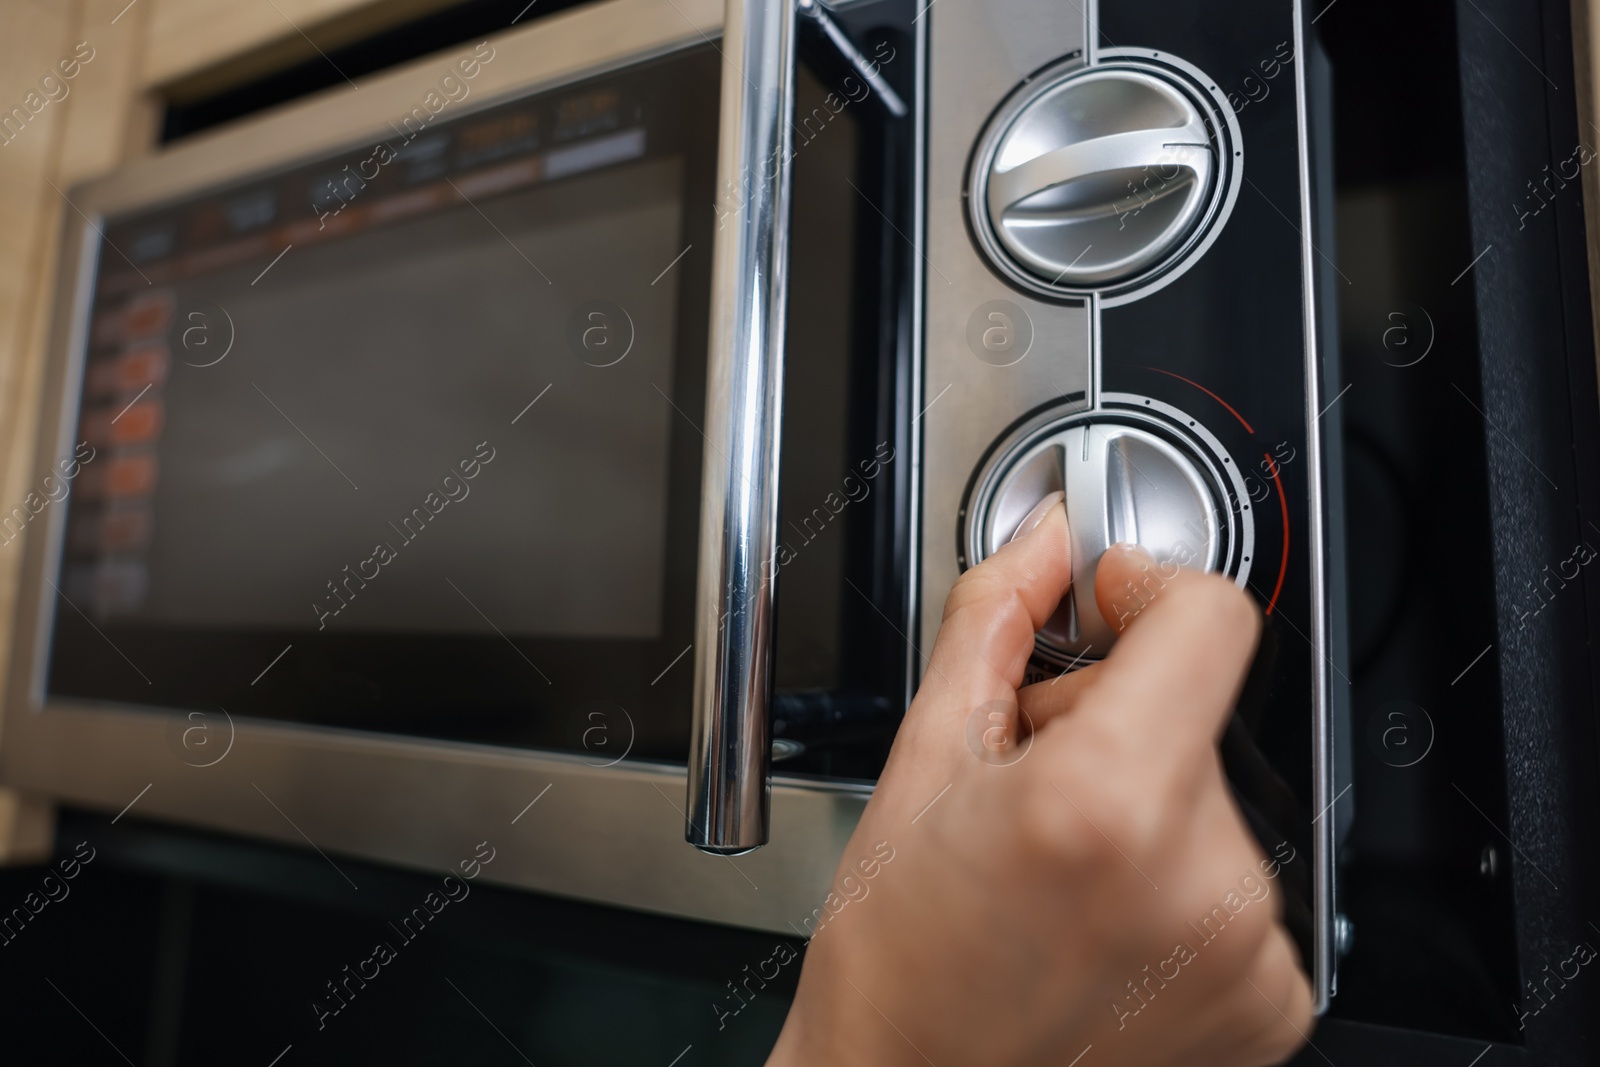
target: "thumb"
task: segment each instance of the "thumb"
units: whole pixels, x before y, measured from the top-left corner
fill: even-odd
[[[1181,568],[1174,562],[1159,563],[1137,546],[1122,544],[1107,549],[1097,566],[1096,607],[1121,636],[1096,675],[1095,692],[1103,709],[1113,709],[1121,727],[1167,742],[1192,741],[1213,745],[1230,715],[1255,652],[1262,625],[1262,614],[1251,597],[1225,576]],[[1185,714],[1173,715],[1175,706],[1187,709]]]

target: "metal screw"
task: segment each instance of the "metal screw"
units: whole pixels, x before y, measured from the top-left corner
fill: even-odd
[[[1486,845],[1480,856],[1480,874],[1486,878],[1492,878],[1496,875],[1498,868],[1498,853],[1493,845]]]

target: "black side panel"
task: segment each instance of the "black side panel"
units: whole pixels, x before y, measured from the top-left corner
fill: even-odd
[[[1593,1063],[1600,1054],[1600,981],[1545,982],[1581,941],[1600,946],[1600,903],[1596,897],[1596,782],[1594,606],[1600,594],[1600,568],[1568,562],[1593,557],[1600,540],[1596,517],[1594,361],[1579,184],[1560,178],[1596,161],[1591,132],[1577,129],[1568,4],[1556,0],[1537,5],[1511,0],[1466,0],[1458,5],[1464,126],[1474,249],[1485,254],[1470,276],[1477,298],[1490,499],[1510,822],[1521,970],[1524,981],[1527,1041],[1538,1063]]]
[[[1349,547],[1354,821],[1343,851],[1340,910],[1353,925],[1353,949],[1342,962],[1334,1017],[1487,1041],[1520,1042],[1513,1004],[1519,988],[1509,846],[1494,828],[1507,826],[1496,603],[1492,581],[1491,523],[1474,299],[1469,265],[1479,249],[1472,236],[1452,0],[1396,5],[1375,0],[1342,0],[1315,23],[1333,65],[1334,149],[1341,375],[1324,395],[1339,398],[1324,417],[1345,438],[1345,509],[1339,515]]]

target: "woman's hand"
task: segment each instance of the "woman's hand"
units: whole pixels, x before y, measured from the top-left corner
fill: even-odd
[[[1013,542],[964,575],[952,591],[923,682],[835,878],[836,900],[852,901],[822,921],[807,950],[799,990],[769,1065],[990,1067],[1140,1065],[1261,1065],[1282,1061],[1300,1045],[1311,1025],[1311,992],[1279,917],[1278,865],[1261,851],[1231,798],[1216,748],[1257,645],[1260,616],[1247,596],[1222,577],[1159,568],[1135,548],[1116,546],[1099,563],[1096,594],[1102,614],[1127,626],[1104,663],[1020,689],[1035,635],[1068,590],[1072,572],[1066,518],[1059,496],[1036,509]]]

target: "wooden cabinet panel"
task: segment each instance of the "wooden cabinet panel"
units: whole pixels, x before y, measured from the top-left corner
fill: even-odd
[[[149,144],[151,106],[137,87],[148,4],[128,5],[127,0],[73,0],[64,4],[29,0],[7,6],[0,34],[0,202],[0,340],[0,512],[24,500],[52,459],[34,455],[49,310],[54,298],[59,235],[63,215],[75,210],[66,197],[72,184],[107,171]],[[0,789],[0,862],[25,862],[47,849],[53,811],[48,804]],[[22,553],[21,538],[0,546],[0,649],[9,650]],[[10,666],[0,661],[0,676]]]
[[[315,48],[300,34],[331,18],[370,4],[372,0],[141,0],[152,8],[144,68],[144,85],[153,86],[175,81],[226,59],[279,43],[289,43],[293,51],[315,56]]]
[[[455,0],[140,0],[152,8],[141,83],[146,88],[160,87],[169,97],[187,99],[204,96],[326,54],[380,30],[415,19]]]
[[[81,3],[56,4],[27,0],[9,5],[0,34],[0,227],[0,368],[0,511],[24,499],[33,473],[33,450],[45,304],[51,289],[46,276],[62,203],[49,186],[71,105],[86,72],[66,83],[55,65],[64,57],[70,58],[82,11]],[[0,788],[0,862],[29,862],[36,859],[52,824],[52,809],[47,805]],[[22,540],[0,545],[0,646],[8,651],[22,551]],[[5,652],[0,652],[0,674],[5,670]]]

